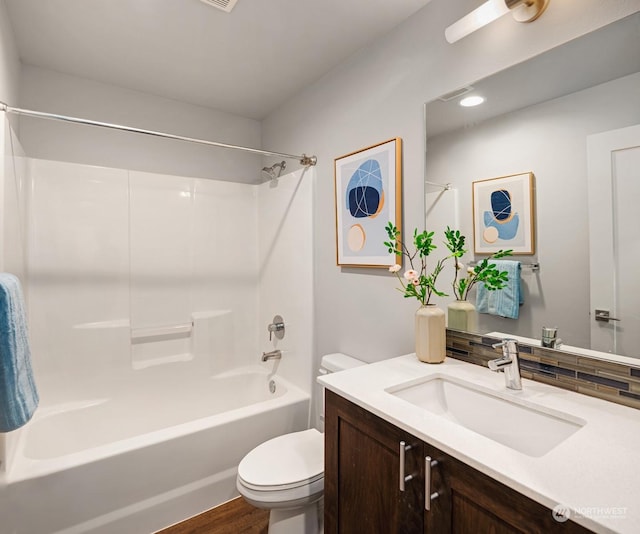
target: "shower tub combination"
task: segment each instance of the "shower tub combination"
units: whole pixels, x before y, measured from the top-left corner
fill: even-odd
[[[313,285],[297,262],[304,253],[297,241],[310,242],[300,228],[310,229],[310,183],[302,184],[302,171],[279,179],[278,187],[234,184],[30,159],[26,165],[30,231],[25,238],[29,261],[24,284],[27,290],[32,355],[41,402],[34,418],[21,429],[0,437],[0,534],[146,534],[178,522],[238,496],[235,483],[238,463],[251,449],[276,436],[309,428],[309,393],[303,389],[310,377],[311,326],[309,309]],[[276,347],[257,326],[273,307],[288,317],[301,316],[278,349],[288,353],[284,361],[259,363],[259,349]],[[246,249],[255,250],[261,237],[264,259],[247,260]],[[225,227],[225,241],[217,241],[203,230]],[[237,287],[238,265],[245,264],[242,287]],[[269,209],[264,214],[256,203],[259,197]],[[225,248],[225,263],[221,263],[217,248]],[[181,213],[183,218],[167,217],[165,213]],[[291,291],[275,291],[285,285]]]
[[[209,377],[195,374],[189,365],[173,364],[94,383],[84,382],[48,397],[45,383],[43,401],[31,422],[11,435],[14,442],[7,471],[0,474],[0,530],[1,534],[149,533],[192,516],[237,496],[235,481],[237,466],[244,455],[260,443],[277,435],[308,428],[309,395],[261,366],[252,366]]]
[[[299,317],[281,348],[290,353],[280,372],[302,387],[309,381],[312,331],[312,184],[314,156],[284,154],[0,105],[0,112],[87,125],[298,160],[305,169],[258,186],[13,156],[12,175],[5,180],[6,198],[18,198],[12,217],[2,213],[6,227],[23,228],[21,245],[12,250],[12,257],[29,260],[18,264],[27,292],[32,350],[41,403],[33,419],[22,428],[0,437],[0,534],[141,534],[153,532],[238,496],[235,483],[238,462],[257,445],[278,435],[309,428],[309,393],[273,373],[273,362],[244,366],[259,359],[249,356],[257,347],[257,323],[273,316],[273,308],[287,317]],[[272,179],[285,162],[267,168]],[[225,262],[221,262],[218,250],[224,250]],[[247,249],[260,252],[247,258]]]

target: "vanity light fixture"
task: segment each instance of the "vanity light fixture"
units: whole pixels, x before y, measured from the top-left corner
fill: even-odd
[[[454,43],[486,25],[496,20],[507,13],[511,13],[514,19],[519,22],[531,22],[537,19],[545,10],[550,0],[487,0],[485,3],[450,26],[445,29],[445,37],[448,43]]]
[[[475,96],[469,96],[464,98],[459,101],[459,105],[465,107],[472,107],[477,106],[481,104],[485,101],[484,97],[477,95],[473,95]]]

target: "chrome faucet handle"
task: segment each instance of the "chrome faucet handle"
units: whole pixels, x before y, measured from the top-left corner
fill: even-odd
[[[497,343],[491,345],[493,349],[502,348],[503,350],[503,354],[505,355],[514,353],[514,351],[516,355],[518,350],[517,347],[517,340],[512,338],[504,338],[503,340]]]
[[[503,357],[496,359],[488,361],[488,366],[490,370],[498,372],[504,370],[504,368],[513,364],[513,360],[511,358],[507,358],[503,356]]]
[[[267,329],[269,333],[269,340],[272,341],[272,336],[275,332],[276,338],[280,340],[284,338],[285,332],[285,326],[283,318],[279,315],[275,315],[272,323],[268,325]]]

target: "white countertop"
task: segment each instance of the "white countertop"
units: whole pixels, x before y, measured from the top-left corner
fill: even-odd
[[[420,362],[411,354],[320,377],[318,381],[332,391],[360,406],[551,509],[560,504],[570,508],[572,520],[596,532],[640,534],[640,411],[630,408],[529,380],[523,379],[523,391],[506,390],[503,373],[493,373],[486,368],[448,358],[443,364],[431,365]],[[529,456],[418,407],[385,391],[393,386],[433,375],[448,376],[476,384],[506,398],[512,396],[537,406],[544,410],[559,411],[587,422],[584,426],[549,452],[540,457]]]

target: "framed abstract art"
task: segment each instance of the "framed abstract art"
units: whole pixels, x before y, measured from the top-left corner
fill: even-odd
[[[334,167],[337,257],[337,266],[366,267],[388,267],[400,262],[396,255],[388,252],[387,248],[383,243],[389,239],[384,228],[390,220],[397,228],[401,229],[401,138],[394,138],[336,158]]]
[[[530,255],[535,254],[534,215],[534,204],[533,189],[534,175],[530,172],[473,182],[473,199],[474,253],[479,254],[490,254],[502,249],[511,249],[513,254]]]

